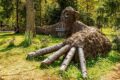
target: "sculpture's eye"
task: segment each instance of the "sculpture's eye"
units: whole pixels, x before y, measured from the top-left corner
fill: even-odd
[[[65,13],[65,18],[68,18],[69,16],[69,14],[67,13]]]

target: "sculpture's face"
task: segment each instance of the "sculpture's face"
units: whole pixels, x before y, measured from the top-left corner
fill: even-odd
[[[76,14],[77,14],[75,10],[71,7],[68,7],[64,9],[61,15],[61,21],[69,23],[71,23],[75,21],[76,21]]]

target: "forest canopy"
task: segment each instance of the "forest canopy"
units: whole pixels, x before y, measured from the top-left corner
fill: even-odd
[[[46,25],[53,24],[59,21],[60,16],[61,12],[64,8],[68,6],[72,6],[74,8],[79,11],[80,14],[78,16],[80,20],[81,21],[86,24],[92,26],[97,26],[98,28],[105,27],[111,27],[116,29],[120,28],[120,16],[119,18],[120,12],[120,0],[33,0],[33,3],[35,11],[35,25],[38,26],[43,27],[41,26]],[[5,28],[6,30],[9,29],[14,29],[15,27],[18,28],[19,26],[20,31],[24,30],[26,25],[26,0],[0,0],[0,21],[1,25],[3,25],[8,27],[10,28]]]

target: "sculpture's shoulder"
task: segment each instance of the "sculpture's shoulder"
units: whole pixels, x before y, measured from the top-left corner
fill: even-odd
[[[74,25],[80,27],[80,28],[84,28],[88,27],[88,26],[80,21],[79,22],[78,20],[74,22]]]
[[[55,28],[61,25],[62,23],[63,22],[58,22],[52,25],[50,25],[51,28]]]

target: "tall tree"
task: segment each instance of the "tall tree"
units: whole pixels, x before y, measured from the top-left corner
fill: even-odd
[[[30,35],[32,37],[34,37],[36,33],[35,30],[35,11],[34,7],[33,0],[26,0],[26,33]]]
[[[105,0],[103,4],[100,6],[99,6],[98,10],[98,14],[103,15],[102,16],[103,18],[102,23],[106,23],[106,19],[108,23],[106,24],[110,24],[108,25],[115,28],[119,28],[120,26],[119,20],[120,10],[120,0]],[[101,8],[101,6],[102,6],[102,7]],[[100,15],[98,15],[98,16],[99,16]]]
[[[42,18],[41,20],[42,14],[41,12],[42,8],[41,10],[42,6],[41,4],[42,0],[40,0],[40,26],[42,26]],[[45,1],[46,1],[47,0],[45,0]]]
[[[15,33],[19,33],[20,32],[19,29],[19,22],[18,24],[19,20],[19,11],[18,13],[19,9],[19,0],[16,0],[16,22]]]

